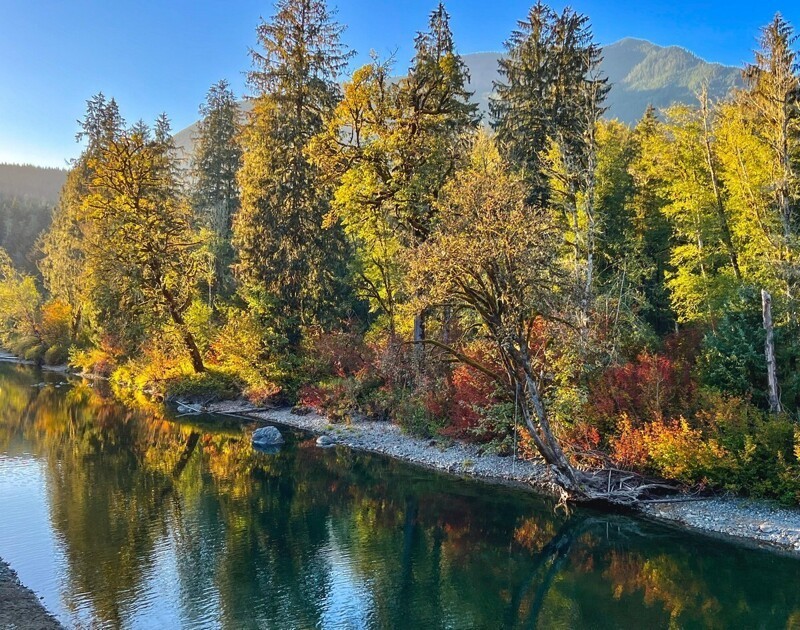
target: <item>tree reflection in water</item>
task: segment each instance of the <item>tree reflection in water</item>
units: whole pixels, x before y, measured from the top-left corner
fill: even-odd
[[[68,388],[33,387],[40,377],[24,367],[0,365],[0,452],[27,452],[46,462],[46,480],[51,524],[66,559],[60,615],[67,621],[87,618],[104,625],[155,624],[162,609],[175,607],[183,625],[231,627],[426,627],[492,628],[499,627],[785,627],[800,618],[797,560],[702,539],[627,518],[582,511],[567,519],[554,515],[551,505],[526,493],[451,479],[346,449],[318,449],[311,438],[289,432],[286,447],[274,456],[253,452],[239,425],[208,418],[189,423],[172,422],[157,408],[124,408],[84,382]]]

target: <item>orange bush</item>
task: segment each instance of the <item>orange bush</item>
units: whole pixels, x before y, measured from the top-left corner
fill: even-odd
[[[55,299],[47,303],[42,307],[41,318],[41,329],[43,338],[48,345],[62,344],[66,346],[69,345],[71,317],[72,319],[71,308],[67,304],[60,300]]]
[[[618,425],[618,435],[610,440],[612,457],[621,467],[653,472],[668,478],[689,483],[706,480],[713,473],[728,453],[714,440],[705,438],[700,430],[690,427],[684,418],[673,421],[658,420],[639,427],[633,426],[628,416],[623,416]]]
[[[610,439],[611,457],[621,467],[636,470],[643,470],[648,462],[648,452],[646,443],[644,439],[644,430],[639,427],[635,428],[627,415],[623,413],[617,427],[617,434]]]

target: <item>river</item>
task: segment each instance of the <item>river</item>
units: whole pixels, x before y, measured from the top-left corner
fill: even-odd
[[[528,492],[447,477],[375,455],[316,447],[313,437],[284,428],[287,443],[276,455],[254,452],[239,423],[209,417],[173,419],[157,409],[126,408],[84,381],[8,363],[0,365],[0,554],[66,627],[73,628],[507,628],[800,628],[800,560],[696,535],[637,519],[580,510],[568,517],[554,512],[552,502]]]

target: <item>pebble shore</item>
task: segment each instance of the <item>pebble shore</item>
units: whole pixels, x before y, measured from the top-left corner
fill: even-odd
[[[643,506],[643,511],[647,516],[694,529],[701,532],[743,539],[759,545],[779,548],[800,556],[800,510],[781,506],[772,502],[731,497],[713,497],[702,501],[665,504],[651,504]]]
[[[490,482],[524,486],[546,494],[555,494],[545,465],[482,452],[478,446],[455,441],[429,440],[414,437],[403,433],[399,426],[386,422],[359,421],[349,425],[333,424],[325,417],[315,413],[298,415],[287,409],[266,410],[254,408],[246,403],[234,401],[209,406],[208,411],[236,415],[300,429],[319,435],[329,435],[336,443],[355,449],[382,454],[428,468],[466,477],[474,477]],[[768,501],[723,497],[711,497],[703,500],[669,503],[645,504],[641,510],[646,517],[718,537],[738,539],[749,543],[783,550],[800,557],[800,509],[783,507]]]
[[[44,607],[33,591],[21,584],[15,572],[0,558],[0,628],[8,630],[61,630],[62,626]]]

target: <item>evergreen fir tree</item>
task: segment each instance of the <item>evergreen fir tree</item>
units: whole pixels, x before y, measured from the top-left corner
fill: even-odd
[[[241,209],[233,221],[233,243],[239,258],[236,268],[246,293],[268,309],[291,346],[299,344],[303,327],[328,322],[346,313],[349,300],[347,286],[348,246],[338,225],[323,229],[323,219],[329,210],[330,192],[306,156],[306,148],[311,138],[322,130],[324,121],[332,112],[340,97],[337,79],[351,55],[340,42],[342,27],[334,21],[323,0],[281,0],[272,19],[257,28],[259,50],[251,52],[255,68],[249,73],[249,83],[254,93],[252,110],[242,136],[243,160],[238,179],[241,191]]]
[[[213,284],[225,295],[231,294],[233,287],[230,267],[233,262],[233,251],[231,243],[231,232],[232,220],[239,208],[239,192],[236,177],[241,163],[242,151],[239,143],[240,121],[240,111],[234,95],[227,82],[223,80],[210,87],[205,103],[200,107],[201,119],[199,123],[193,166],[195,180],[194,193],[195,213],[201,224],[211,232],[210,252],[213,262]]]
[[[601,49],[593,40],[587,17],[567,8],[560,15],[540,1],[531,8],[526,20],[520,21],[506,44],[507,54],[500,62],[499,72],[503,80],[495,83],[495,95],[489,103],[493,127],[507,159],[521,170],[528,184],[531,201],[546,202],[550,195],[545,157],[551,142],[557,142],[569,169],[574,172],[586,172],[593,129],[604,110],[602,104],[609,89],[605,79],[598,78],[598,70],[601,59]]]

